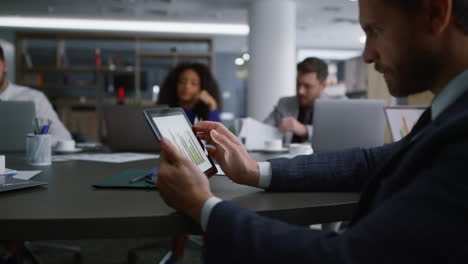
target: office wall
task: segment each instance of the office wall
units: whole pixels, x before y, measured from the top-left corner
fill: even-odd
[[[238,78],[237,73],[237,67],[233,61],[240,55],[236,53],[215,53],[214,75],[217,80],[222,93],[223,103],[223,112],[228,112],[233,113],[235,117],[246,117],[246,99],[247,87],[246,82]]]
[[[5,29],[0,29],[0,44],[4,50],[5,54],[6,60],[9,66],[9,70],[7,74],[8,79],[14,81],[15,79],[15,48],[15,38],[14,31]]]

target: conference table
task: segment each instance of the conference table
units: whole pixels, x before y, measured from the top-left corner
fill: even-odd
[[[46,186],[8,192],[0,193],[0,240],[56,240],[106,238],[125,238],[171,236],[188,233],[201,233],[200,227],[190,218],[179,213],[165,204],[156,189],[98,189],[91,186],[99,181],[129,169],[147,169],[158,165],[158,160],[154,159],[123,163],[108,163],[88,161],[74,161],[54,162],[49,166],[28,166],[23,153],[6,153],[6,167],[18,170],[43,170],[33,180],[48,182]],[[262,189],[235,184],[225,176],[212,176],[209,181],[214,195],[256,212],[260,215],[298,225],[307,226],[313,224],[349,220],[356,208],[359,194],[342,192],[285,192],[281,193],[267,192]],[[275,155],[260,153],[250,153],[257,160],[262,161],[275,157]]]

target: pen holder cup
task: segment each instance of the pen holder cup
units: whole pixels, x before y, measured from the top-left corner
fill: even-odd
[[[50,134],[42,134],[38,135],[32,134],[28,134],[26,138],[26,158],[29,164],[42,166],[51,164],[51,138]]]

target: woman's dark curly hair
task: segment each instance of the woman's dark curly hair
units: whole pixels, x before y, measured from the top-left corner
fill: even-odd
[[[177,84],[182,73],[187,70],[194,70],[198,75],[200,79],[200,84],[201,90],[206,90],[216,101],[220,111],[222,107],[218,85],[209,68],[203,64],[195,62],[185,62],[179,64],[169,72],[164,81],[161,88],[158,99],[157,104],[164,105],[162,104],[168,105],[171,107],[177,107],[181,105],[177,94]],[[210,111],[209,106],[199,100],[193,109],[196,115],[200,117],[204,120],[208,120]]]

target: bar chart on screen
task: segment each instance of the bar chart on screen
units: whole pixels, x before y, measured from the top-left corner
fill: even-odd
[[[425,109],[425,107],[387,107],[385,108],[387,120],[394,142],[400,140],[409,134],[416,123]]]
[[[153,117],[153,120],[158,127],[162,137],[170,141],[185,157],[194,162],[200,170],[205,171],[212,166],[202,146],[191,129],[191,127],[183,115],[171,115],[165,116]]]
[[[197,146],[190,131],[184,131],[181,133],[169,130],[168,132],[171,136],[169,139],[179,150],[181,152],[188,158],[192,160],[197,166],[205,162],[204,156],[197,147]]]

